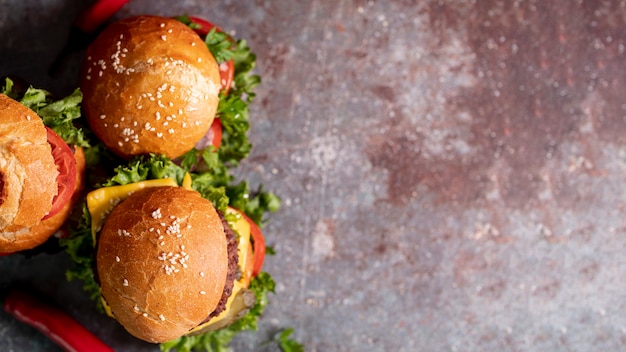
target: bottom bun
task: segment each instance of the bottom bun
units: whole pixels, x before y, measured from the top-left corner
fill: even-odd
[[[179,187],[164,186],[137,190],[113,209],[105,222],[97,242],[96,266],[103,297],[112,314],[129,333],[140,339],[154,343],[165,342],[184,335],[203,321],[216,307],[224,290],[228,269],[227,241],[221,219],[211,202],[201,197],[199,193]]]
[[[10,235],[4,234],[0,237],[0,253],[11,253],[34,248],[44,243],[53,235],[62,228],[67,219],[71,213],[79,197],[84,184],[85,164],[85,157],[82,148],[76,148],[74,155],[76,162],[76,183],[72,198],[58,213],[42,221],[30,228],[26,228]]]

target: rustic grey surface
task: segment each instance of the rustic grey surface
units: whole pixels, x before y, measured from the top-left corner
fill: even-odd
[[[246,39],[258,56],[258,72],[264,79],[251,113],[253,152],[238,174],[280,194],[284,205],[264,231],[278,254],[265,263],[279,284],[257,333],[243,335],[233,346],[239,351],[255,350],[277,330],[292,325],[308,351],[611,351],[626,350],[626,237],[624,180],[626,175],[626,1],[223,1],[133,1],[119,13],[119,17],[148,13],[168,16],[186,13],[202,16]],[[47,67],[61,47],[71,22],[81,7],[79,0],[1,1],[0,6],[0,74],[16,73],[61,95],[74,87],[79,55],[72,57],[61,78],[46,77]],[[113,321],[98,315],[75,283],[64,283],[63,272],[70,263],[62,253],[26,259],[14,256],[0,259],[0,285],[23,280],[32,282],[119,351],[150,351],[158,349],[131,338]],[[51,350],[50,342],[0,313],[0,338],[6,351]]]

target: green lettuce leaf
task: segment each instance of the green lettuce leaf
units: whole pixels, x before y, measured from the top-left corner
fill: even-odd
[[[283,352],[304,352],[304,348],[302,344],[295,340],[290,337],[294,330],[293,328],[286,328],[281,331],[275,338],[275,340],[278,345]]]
[[[81,118],[81,110],[80,105],[82,101],[82,94],[78,88],[68,96],[59,100],[53,100],[50,93],[46,90],[30,87],[23,93],[19,92],[11,80],[7,77],[1,91],[5,94],[21,103],[36,112],[42,119],[44,124],[53,130],[69,144],[84,147],[90,146],[85,130],[76,126],[77,119]]]

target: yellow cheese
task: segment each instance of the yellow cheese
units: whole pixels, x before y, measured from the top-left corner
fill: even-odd
[[[192,181],[191,177],[189,173],[186,173],[183,179],[182,184],[181,186],[186,189],[188,190],[192,190]]]
[[[107,187],[100,188],[91,192],[87,196],[87,206],[90,213],[92,222],[91,227],[93,243],[96,244],[96,234],[101,228],[106,218],[113,208],[132,193],[138,190],[150,187],[173,186],[178,186],[175,180],[168,178],[163,179],[149,180],[124,185]]]

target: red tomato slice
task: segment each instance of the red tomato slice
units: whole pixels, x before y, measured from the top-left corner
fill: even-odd
[[[224,91],[224,94],[228,94],[233,82],[234,76],[234,61],[232,58],[231,60],[219,64],[219,69],[221,84],[221,90]]]
[[[200,141],[196,143],[195,148],[201,150],[211,145],[217,150],[220,147],[222,139],[222,125],[220,120],[216,117],[210,127],[206,134],[204,135]]]
[[[223,90],[225,94],[227,94],[232,84],[234,77],[234,60],[231,59],[230,61],[218,63],[221,83],[221,90]],[[195,29],[195,31],[200,37],[204,39],[209,32],[214,28],[219,32],[221,32],[221,29],[213,24],[203,19],[195,17],[190,17],[192,22],[201,26],[200,28]]]
[[[50,211],[42,220],[44,220],[58,213],[71,198],[75,189],[76,181],[76,162],[70,148],[61,137],[48,127],[46,126],[48,143],[51,145],[53,157],[59,173],[56,179],[58,186],[58,192],[52,202],[52,207]]]
[[[222,139],[222,126],[221,122],[219,118],[215,118],[208,132],[208,137],[215,149],[216,150],[220,147]]]
[[[261,272],[266,252],[266,246],[264,237],[258,225],[242,212],[240,212],[244,218],[250,225],[251,236],[253,241],[253,249],[254,257],[252,273],[252,277],[255,277]]]

